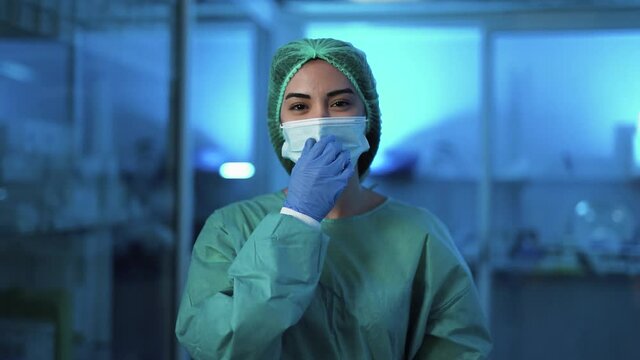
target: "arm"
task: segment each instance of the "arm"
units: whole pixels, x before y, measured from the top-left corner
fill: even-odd
[[[265,358],[279,358],[281,350],[281,335],[288,328],[298,322],[311,300],[319,279],[326,252],[328,239],[321,233],[319,223],[333,207],[337,198],[344,189],[353,172],[348,151],[344,150],[333,136],[326,136],[317,141],[308,138],[301,155],[292,172],[283,211],[302,217],[302,221],[286,214],[269,214],[261,221],[244,244],[239,229],[225,229],[224,223],[236,223],[232,220],[224,222],[216,213],[204,228],[195,245],[184,295],[179,311],[176,333],[181,343],[198,359],[240,358],[244,359]],[[243,218],[244,214],[228,214],[236,218]],[[304,219],[309,220],[313,225],[305,224]]]
[[[264,358],[280,358],[281,334],[298,321],[309,304],[318,281],[326,252],[327,238],[319,231],[290,216],[278,214],[270,214],[262,220],[244,244],[224,227],[219,214],[214,214],[204,227],[195,244],[187,281],[177,320],[176,331],[179,340],[195,359]]]

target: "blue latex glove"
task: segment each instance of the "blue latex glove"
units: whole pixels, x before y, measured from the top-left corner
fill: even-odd
[[[349,179],[353,174],[354,170],[350,163],[350,151],[342,149],[342,144],[332,135],[321,137],[317,143],[312,137],[306,140],[302,153],[291,174],[287,196],[283,206],[309,216],[318,221],[322,220],[334,206],[338,197],[346,186]]]

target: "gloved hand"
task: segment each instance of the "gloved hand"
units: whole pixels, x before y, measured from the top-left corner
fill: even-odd
[[[334,206],[337,199],[346,186],[349,179],[353,174],[354,169],[350,164],[350,151],[342,149],[342,144],[332,135],[321,137],[317,143],[312,137],[306,140],[301,156],[293,168],[290,179],[287,196],[283,206],[299,212],[320,222]]]

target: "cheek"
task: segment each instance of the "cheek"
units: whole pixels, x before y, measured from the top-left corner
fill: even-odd
[[[284,103],[281,108],[279,113],[279,117],[280,123],[284,123],[288,121],[289,119],[289,118],[285,109]]]
[[[361,114],[361,116],[367,116],[366,108],[364,103],[362,102],[360,102],[359,107],[359,114]]]
[[[296,117],[296,114],[286,110],[284,107],[280,112],[280,123],[282,124],[290,121],[294,121],[298,119],[298,117]]]

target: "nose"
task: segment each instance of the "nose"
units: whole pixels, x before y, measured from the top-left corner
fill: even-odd
[[[315,103],[310,114],[312,118],[320,118],[329,117],[330,115],[329,107],[327,104],[323,103]]]

